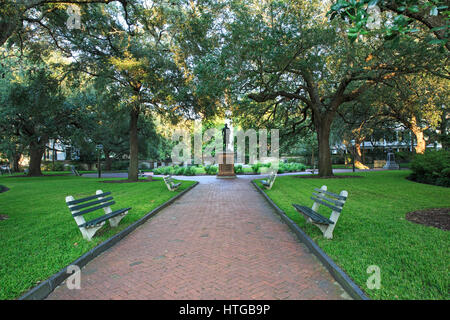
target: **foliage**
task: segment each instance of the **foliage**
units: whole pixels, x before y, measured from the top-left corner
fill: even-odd
[[[129,166],[129,161],[127,160],[116,160],[112,162],[111,166],[111,170],[128,170]]]
[[[386,39],[393,39],[400,35],[409,34],[418,32],[417,26],[413,24],[414,21],[419,22],[428,28],[430,33],[434,33],[436,37],[429,40],[430,44],[446,45],[449,49],[448,34],[450,25],[449,21],[450,13],[447,1],[441,0],[420,1],[418,0],[402,0],[398,1],[384,0],[353,0],[349,1],[339,0],[332,5],[328,14],[331,20],[338,16],[348,21],[351,26],[347,33],[349,38],[353,41],[357,39],[359,35],[364,35],[373,34],[376,29],[380,29],[384,35]],[[391,12],[386,18],[381,15],[381,10]],[[381,22],[384,22],[387,21],[382,27]],[[395,13],[395,17],[391,16]]]
[[[51,162],[53,161],[43,161],[42,163],[42,167],[44,171],[65,171],[64,163],[59,161]]]
[[[280,163],[278,173],[289,172],[299,172],[307,170],[305,165],[300,163],[291,162],[289,163]],[[280,172],[281,171],[283,172]]]
[[[446,150],[442,150],[438,151],[430,151],[423,154],[416,154],[410,164],[412,172],[410,179],[418,182],[436,185],[441,186],[450,187],[450,151]]]
[[[213,175],[217,174],[218,170],[218,167],[214,165],[207,165],[206,167],[205,165],[205,170],[208,175]]]

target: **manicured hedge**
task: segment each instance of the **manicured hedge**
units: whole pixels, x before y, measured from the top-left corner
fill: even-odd
[[[450,187],[450,151],[441,150],[439,151],[429,151],[424,154],[417,154],[413,159],[410,165],[410,169],[414,172],[408,178],[414,181],[424,183],[436,185],[441,186]]]
[[[218,171],[218,165],[196,166],[189,166],[185,167],[176,165],[174,166],[167,166],[156,168],[152,170],[153,173],[159,175],[180,175],[193,176],[199,174],[216,175]],[[267,172],[266,170],[271,167],[271,163],[259,163],[251,165],[251,169],[239,164],[235,165],[235,174],[253,173],[262,174]],[[279,163],[278,173],[294,172],[298,172],[305,171],[306,167],[304,164],[291,162],[292,163]]]

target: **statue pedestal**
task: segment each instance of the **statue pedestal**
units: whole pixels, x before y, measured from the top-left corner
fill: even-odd
[[[229,151],[227,152],[219,152],[218,154],[219,170],[217,177],[218,178],[236,178],[236,176],[234,170],[234,152]]]

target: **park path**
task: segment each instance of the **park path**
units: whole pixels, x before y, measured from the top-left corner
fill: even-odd
[[[295,236],[251,184],[250,177],[241,177],[233,180],[210,177],[189,177],[190,181],[198,178],[200,184],[152,218],[110,249],[94,259],[83,268],[81,274],[81,290],[69,290],[63,282],[47,299],[243,299],[345,299],[349,297],[324,267]]]

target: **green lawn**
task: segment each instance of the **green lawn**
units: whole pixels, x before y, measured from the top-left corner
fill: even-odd
[[[71,176],[31,178],[25,177],[19,178],[2,176],[0,180],[0,185],[6,185],[11,190],[0,194],[0,214],[8,215],[9,219],[0,221],[0,299],[15,299],[41,281],[46,279],[106,239],[142,217],[153,209],[171,198],[195,182],[184,181],[178,192],[169,192],[165,184],[157,177],[154,182],[140,183],[113,183],[105,184],[98,181],[111,179],[86,178]],[[83,239],[80,232],[65,203],[65,196],[70,195],[79,198],[94,194],[99,189],[106,191],[111,191],[116,203],[111,209],[119,209],[127,207],[133,208],[121,222],[118,228],[110,229],[108,222],[90,242]],[[101,214],[101,212],[87,214],[89,220]]]
[[[278,177],[271,191],[266,191],[270,198],[316,242],[366,293],[371,299],[449,299],[450,232],[409,222],[405,218],[406,212],[429,208],[450,207],[450,189],[436,186],[421,184],[409,181],[405,178],[410,172],[406,171],[359,172],[354,174],[364,178],[334,179],[303,179],[292,176]],[[306,225],[304,218],[297,213],[291,204],[296,203],[311,206],[313,202],[310,198],[312,190],[326,184],[329,191],[337,193],[345,189],[350,193],[336,227],[333,240],[324,239],[319,229],[311,224]],[[369,265],[378,265],[381,270],[381,289],[368,290],[366,283],[369,276],[366,272]],[[331,209],[321,206],[321,214],[327,215]]]

